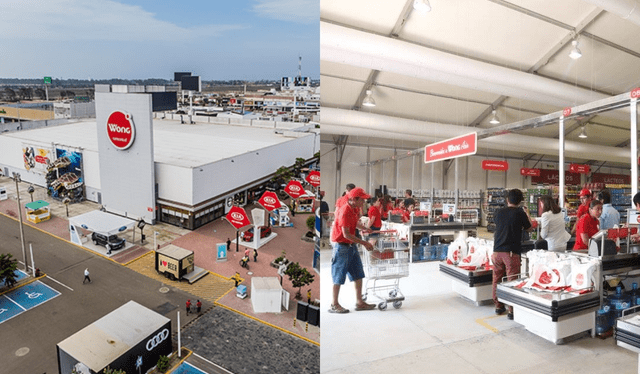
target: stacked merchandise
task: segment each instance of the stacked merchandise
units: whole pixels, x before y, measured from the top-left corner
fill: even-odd
[[[506,206],[506,196],[507,190],[502,188],[488,188],[486,195],[485,212],[487,223],[487,231],[491,232],[495,231],[496,226],[493,220],[493,216],[496,211]]]
[[[606,187],[610,190],[611,194],[611,201],[612,205],[620,214],[620,223],[626,223],[627,209],[631,208],[632,204],[631,199],[631,186],[623,184],[607,184]]]
[[[570,216],[575,216],[578,208],[580,204],[580,197],[579,199],[580,188],[577,186],[566,186],[565,197],[565,201],[568,203],[563,207],[567,207],[567,214]],[[559,196],[558,194],[554,192],[554,196]]]
[[[438,236],[426,236],[421,238],[417,245],[413,247],[412,262],[422,261],[442,261],[447,258],[448,244],[440,244]]]
[[[525,199],[525,203],[529,211],[530,217],[533,219],[538,217],[539,199],[543,196],[552,194],[552,188],[540,187],[536,188],[530,188],[526,190]],[[538,240],[536,231],[532,231],[530,235],[532,240]]]

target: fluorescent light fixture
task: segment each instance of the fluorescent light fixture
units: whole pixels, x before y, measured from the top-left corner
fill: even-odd
[[[578,42],[577,40],[573,40],[572,43],[573,47],[569,55],[570,58],[574,59],[574,60],[579,58],[582,57],[582,54],[579,48],[578,47]]]
[[[365,106],[372,107],[376,106],[375,100],[373,99],[371,90],[366,90],[366,95],[364,99],[363,100],[362,105]]]
[[[586,138],[588,137],[586,131],[586,124],[584,127],[583,125],[580,133],[578,136],[580,138]]]
[[[414,0],[413,7],[415,10],[423,12],[427,12],[431,11],[431,7],[429,1],[427,0]]]
[[[491,124],[495,125],[500,124],[500,121],[497,115],[496,110],[493,110],[492,113],[492,117],[489,122]]]

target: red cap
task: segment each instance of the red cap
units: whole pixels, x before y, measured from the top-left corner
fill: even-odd
[[[362,188],[358,187],[355,188],[348,192],[348,199],[357,198],[369,199],[371,196],[366,193]]]
[[[589,189],[583,188],[585,189],[582,189],[579,196],[582,197],[587,196],[591,196],[591,191]]]

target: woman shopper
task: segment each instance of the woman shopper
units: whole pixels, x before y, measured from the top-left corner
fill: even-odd
[[[551,196],[548,195],[541,197],[543,211],[540,224],[541,228],[539,236],[547,241],[547,247],[549,251],[566,251],[568,242],[571,236],[566,230],[564,216],[559,206]]]
[[[576,225],[576,241],[574,246],[574,250],[584,250],[588,249],[588,240],[599,231],[599,218],[602,213],[602,203],[597,200],[592,200],[589,206],[588,214],[582,216]]]

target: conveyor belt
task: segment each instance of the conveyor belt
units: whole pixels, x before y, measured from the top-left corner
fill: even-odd
[[[605,272],[618,269],[631,268],[636,268],[640,267],[640,257],[635,254],[630,255],[624,255],[606,256],[602,257],[602,271]]]
[[[466,284],[470,287],[475,287],[493,283],[492,282],[492,271],[481,275],[476,275],[471,271],[465,271],[462,269],[453,269],[449,266],[443,263],[440,263],[439,266],[441,272],[445,274],[461,281]]]
[[[583,299],[579,301],[571,303],[561,303],[555,300],[551,301],[551,305],[546,305],[510,292],[506,291],[499,286],[497,289],[496,294],[497,298],[509,304],[521,306],[544,315],[551,317],[553,322],[557,322],[560,317],[595,308],[599,308],[600,304],[599,295],[594,292],[591,298]]]

